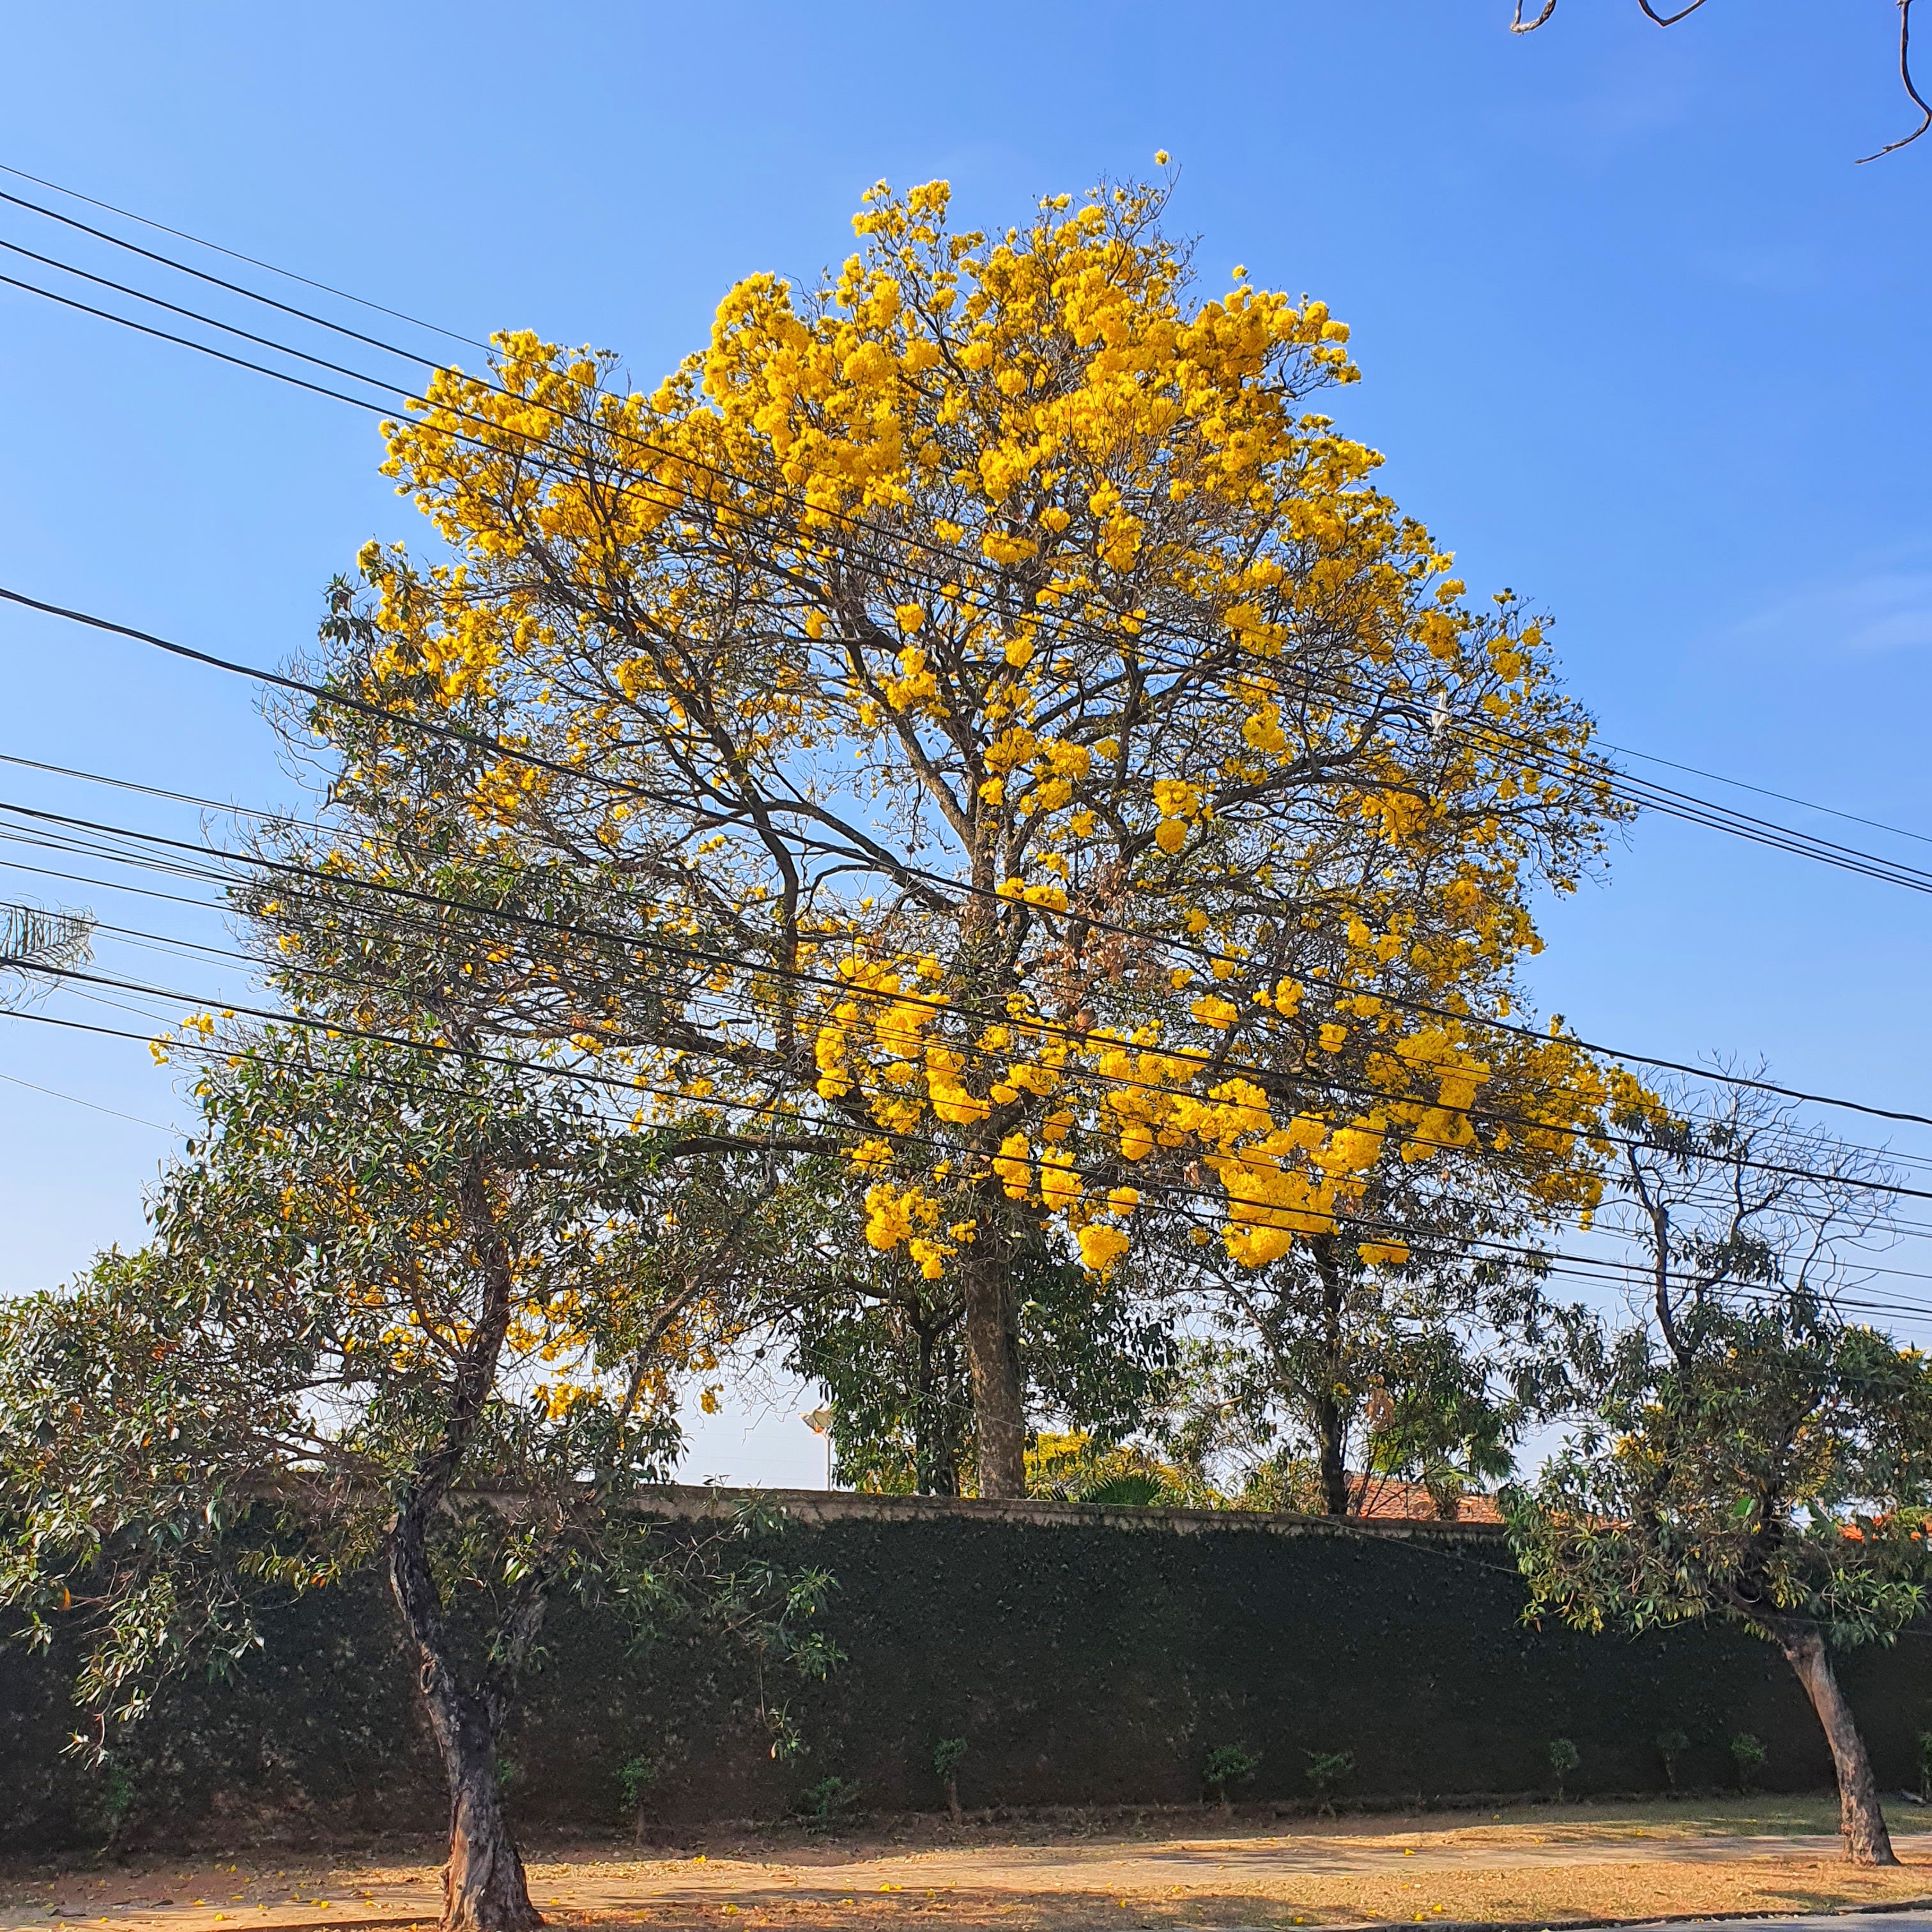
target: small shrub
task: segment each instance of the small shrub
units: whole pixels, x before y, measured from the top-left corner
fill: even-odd
[[[830,1774],[807,1790],[798,1802],[796,1814],[808,1824],[819,1828],[829,1828],[850,1816],[857,1809],[860,1789],[856,1781]]]
[[[1307,1760],[1305,1774],[1318,1798],[1318,1813],[1333,1816],[1336,1814],[1333,1799],[1334,1787],[1353,1771],[1354,1762],[1352,1753],[1311,1750],[1304,1753]]]
[[[1218,1802],[1225,1812],[1232,1808],[1233,1787],[1252,1778],[1263,1762],[1261,1754],[1236,1744],[1218,1746],[1208,1754],[1202,1776],[1204,1791]]]
[[[940,1739],[933,1752],[933,1766],[943,1784],[950,1814],[956,1823],[962,1819],[962,1808],[958,1790],[957,1772],[968,1748],[964,1738]]]
[[[110,1761],[104,1767],[97,1810],[105,1831],[106,1846],[111,1849],[116,1845],[134,1804],[135,1793],[133,1779],[122,1765]]]
[[[616,1774],[622,1811],[633,1822],[635,1843],[642,1844],[645,1812],[650,1792],[661,1774],[662,1767],[656,1757],[641,1754],[632,1756],[620,1766]]]
[[[1918,1790],[1922,1802],[1932,1804],[1932,1731],[1921,1731],[1918,1735]]]
[[[508,1793],[521,1775],[521,1768],[517,1760],[502,1756],[496,1761],[495,1778],[499,1791]]]
[[[1766,1746],[1753,1733],[1741,1731],[1730,1740],[1729,1748],[1736,1767],[1740,1791],[1748,1794],[1754,1787],[1755,1774],[1765,1762],[1767,1754]]]
[[[1555,1778],[1556,1798],[1560,1803],[1566,1798],[1566,1779],[1580,1764],[1580,1753],[1574,1742],[1564,1736],[1551,1740],[1549,1748],[1549,1760]]]
[[[1689,1738],[1682,1731],[1672,1729],[1660,1732],[1655,1740],[1656,1748],[1663,1762],[1669,1793],[1675,1797],[1678,1790],[1677,1765],[1679,1757],[1689,1747]]]

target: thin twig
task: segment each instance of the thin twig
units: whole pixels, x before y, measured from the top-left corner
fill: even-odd
[[[1524,0],[1516,0],[1514,17],[1510,30],[1514,33],[1521,34],[1533,32],[1544,24],[1552,16],[1557,0],[1546,0],[1536,20],[1526,23],[1521,19]]]
[[[1932,106],[1919,94],[1914,83],[1910,66],[1909,44],[1910,10],[1914,0],[1898,0],[1900,16],[1899,43],[1899,65],[1901,82],[1910,100],[1921,108],[1923,116],[1921,124],[1907,136],[1892,142],[1872,154],[1858,158],[1859,165],[1880,158],[1916,140],[1932,126]]]
[[[1690,4],[1680,9],[1677,13],[1667,16],[1660,16],[1655,12],[1648,0],[1639,0],[1639,4],[1646,16],[1660,27],[1667,27],[1675,24],[1696,10],[1704,3],[1704,0],[1690,0]]]

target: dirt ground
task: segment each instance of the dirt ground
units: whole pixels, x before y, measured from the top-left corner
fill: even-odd
[[[1333,1819],[1224,1818],[1212,1810],[992,1822],[908,1819],[833,1833],[710,1830],[675,1846],[532,1846],[527,1854],[532,1895],[551,1922],[568,1926],[645,1925],[710,1932],[811,1932],[813,1928],[884,1932],[914,1920],[946,1928],[1071,1932],[1076,1928],[1266,1928],[1398,1923],[1556,1924],[1704,1914],[1804,1911],[1932,1899],[1932,1835],[1910,1812],[1892,1820],[1903,1867],[1882,1873],[1856,1871],[1840,1858],[1832,1800],[1780,1798],[1707,1802],[1546,1805],[1489,1813],[1376,1814]],[[340,1931],[433,1924],[437,1912],[439,1846],[416,1845],[326,1855],[273,1850],[57,1866],[14,1860],[0,1865],[0,1932],[31,1927],[141,1932],[290,1932],[297,1926]]]

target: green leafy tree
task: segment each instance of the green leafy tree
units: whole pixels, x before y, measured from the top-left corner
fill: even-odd
[[[976,1440],[965,1335],[966,1299],[956,1278],[928,1278],[898,1254],[852,1256],[834,1218],[821,1237],[826,1262],[809,1291],[793,1292],[779,1318],[790,1343],[790,1366],[824,1385],[830,1398],[840,1477],[856,1487],[889,1492],[966,1495],[978,1490]],[[1147,1293],[1138,1267],[1120,1267],[1101,1281],[1038,1238],[1016,1244],[1012,1274],[1017,1305],[1016,1341],[1030,1413],[1108,1442],[1139,1430],[1157,1402],[1174,1348],[1162,1308]]]
[[[1214,1342],[1190,1357],[1188,1388],[1167,1425],[1178,1455],[1202,1471],[1219,1464],[1221,1484],[1254,1506],[1303,1509],[1338,1516],[1364,1510],[1389,1480],[1421,1484],[1441,1516],[1454,1517],[1470,1491],[1486,1490],[1513,1470],[1514,1442],[1562,1395],[1562,1340],[1575,1316],[1546,1298],[1542,1262],[1522,1246],[1529,1214],[1508,1210],[1510,1175],[1466,1176],[1467,1190],[1452,1197],[1432,1184],[1376,1187],[1368,1204],[1375,1216],[1336,1238],[1313,1236],[1262,1268],[1236,1268],[1204,1245],[1175,1268],[1206,1314]],[[1399,1250],[1370,1260],[1371,1230],[1398,1222],[1406,1232]]]
[[[1626,1186],[1634,1233],[1650,1244],[1651,1300],[1646,1320],[1618,1336],[1586,1338],[1576,1368],[1586,1403],[1578,1430],[1533,1486],[1510,1497],[1510,1524],[1534,1605],[1582,1629],[1634,1631],[1718,1617],[1775,1643],[1795,1671],[1820,1720],[1836,1766],[1846,1855],[1861,1864],[1895,1863],[1869,1757],[1831,1662],[1833,1648],[1892,1640],[1925,1605],[1924,1526],[1932,1499],[1932,1364],[1872,1328],[1848,1322],[1832,1305],[1857,1244],[1879,1223],[1886,1198],[1875,1162],[1804,1131],[1789,1110],[1735,1089],[1701,1115],[1682,1090],[1661,1101],[1626,1084],[1617,1118],[1632,1136]]]
[[[538,1658],[546,1605],[562,1588],[614,1603],[640,1628],[691,1616],[812,1671],[831,1658],[814,1622],[827,1581],[778,1570],[754,1539],[771,1526],[752,1519],[692,1538],[656,1529],[638,1508],[640,1490],[665,1478],[678,1445],[673,1397],[680,1377],[704,1372],[736,1330],[743,1285],[782,1254],[783,1190],[752,1185],[740,1154],[614,1129],[592,1095],[542,1070],[452,1052],[428,1026],[403,1045],[359,1037],[344,1028],[238,1029],[203,1015],[166,1049],[200,1064],[200,1133],[162,1178],[144,1251],[106,1256],[70,1289],[10,1306],[0,1331],[0,1498],[21,1531],[0,1558],[0,1594],[43,1640],[62,1621],[80,1624],[88,1648],[77,1688],[98,1750],[141,1711],[158,1678],[197,1651],[231,1662],[253,1644],[258,1592],[318,1588],[372,1562],[386,1570],[448,1778],[452,1816],[444,1924],[502,1932],[539,1924],[506,1813],[498,1744],[520,1672]]]

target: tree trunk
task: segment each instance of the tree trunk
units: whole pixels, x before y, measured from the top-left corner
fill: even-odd
[[[1333,1402],[1321,1399],[1316,1405],[1316,1431],[1318,1444],[1318,1467],[1324,1513],[1331,1516],[1345,1516],[1348,1514],[1350,1499],[1339,1408]]]
[[[962,1256],[966,1339],[978,1442],[978,1486],[982,1498],[1020,1498],[1026,1494],[1024,1394],[1006,1240],[992,1213],[982,1216],[981,1237]]]
[[[918,1344],[917,1389],[914,1414],[915,1483],[920,1493],[956,1497],[959,1492],[959,1444],[956,1438],[955,1388],[958,1364],[953,1345],[946,1339],[947,1331],[959,1318],[956,1306],[950,1312],[927,1318],[915,1313],[913,1321]]]
[[[450,1852],[444,1874],[444,1932],[529,1932],[545,1923],[530,1898],[524,1870],[503,1809],[498,1781],[495,1730],[485,1699],[460,1684],[450,1666],[447,1630],[428,1562],[422,1514],[414,1507],[405,1509],[391,1535],[390,1568],[392,1590],[419,1658],[419,1686],[446,1771],[451,1798]]]
[[[1342,1323],[1344,1288],[1330,1237],[1320,1236],[1311,1243],[1311,1250],[1322,1286],[1324,1366],[1323,1383],[1312,1404],[1324,1514],[1332,1516],[1346,1516],[1349,1512],[1350,1499],[1346,1467],[1347,1418],[1336,1394],[1343,1369]]]
[[[1882,1812],[1876,1781],[1862,1737],[1837,1680],[1822,1636],[1815,1625],[1802,1619],[1780,1618],[1769,1622],[1773,1634],[1809,1696],[1833,1754],[1840,1802],[1840,1828],[1847,1858],[1856,1864],[1882,1866],[1898,1864]]]
[[[388,1537],[391,1588],[418,1657],[418,1683],[451,1791],[451,1851],[445,1875],[445,1932],[530,1932],[545,1923],[530,1898],[524,1869],[502,1808],[496,1746],[501,1708],[500,1689],[464,1685],[452,1666],[451,1642],[428,1552],[428,1526],[446,1494],[493,1388],[500,1354],[508,1326],[514,1286],[512,1264],[496,1219],[483,1158],[473,1154],[466,1163],[459,1196],[482,1283],[478,1316],[458,1359],[440,1440],[419,1461]],[[509,1636],[518,1656],[533,1636],[542,1610],[542,1583],[534,1580]]]

